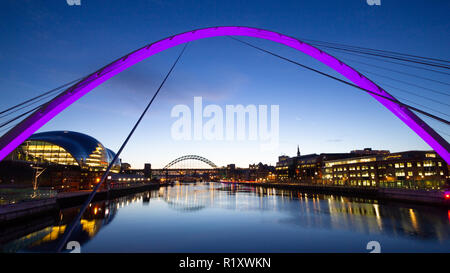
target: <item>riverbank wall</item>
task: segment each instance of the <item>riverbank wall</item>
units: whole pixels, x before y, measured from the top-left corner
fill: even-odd
[[[18,222],[48,215],[52,215],[62,208],[66,208],[81,205],[87,198],[92,191],[77,191],[75,192],[65,192],[59,193],[54,197],[37,200],[33,200],[25,201],[13,204],[4,205],[0,206],[0,226],[14,222]],[[108,191],[104,190],[97,192],[93,200],[94,201],[108,200],[134,193],[136,193],[159,188],[159,183],[143,183],[136,185],[120,188],[113,188]]]
[[[265,187],[283,189],[297,190],[310,193],[335,194],[356,197],[364,197],[385,200],[392,200],[410,203],[423,204],[450,207],[450,199],[445,199],[445,192],[436,190],[434,191],[402,189],[386,188],[375,188],[349,187],[325,185],[320,185],[293,183],[267,183],[245,182],[226,182],[222,181],[219,183],[236,184],[260,187]]]

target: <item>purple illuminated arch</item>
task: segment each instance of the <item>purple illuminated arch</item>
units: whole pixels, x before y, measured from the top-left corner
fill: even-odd
[[[363,75],[334,57],[310,45],[291,37],[278,33],[266,30],[248,27],[224,26],[226,27],[214,27],[195,30],[175,35],[148,45],[130,53],[93,73],[67,89],[44,106],[37,110],[13,128],[0,138],[0,161],[4,158],[31,135],[63,110],[93,89],[105,81],[131,66],[155,54],[172,47],[191,41],[210,37],[231,35],[255,37],[273,41],[298,50],[320,61],[335,70],[360,87],[393,99],[395,98],[379,87]],[[450,165],[450,144],[410,110],[393,102],[375,95],[369,94],[383,105],[407,125],[439,154],[446,162]]]

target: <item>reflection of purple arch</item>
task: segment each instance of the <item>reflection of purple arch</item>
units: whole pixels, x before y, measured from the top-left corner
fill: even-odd
[[[117,60],[95,72],[72,86],[56,97],[42,108],[37,110],[0,138],[0,161],[4,158],[31,135],[46,123],[74,102],[105,81],[129,67],[157,53],[180,44],[195,40],[211,37],[231,35],[256,37],[280,43],[298,50],[318,60],[332,68],[360,87],[393,99],[395,98],[361,74],[339,60],[316,48],[291,37],[270,31],[247,27],[235,27],[218,27],[206,28],[183,33],[164,39],[139,49]],[[399,118],[415,132],[439,154],[450,165],[450,144],[410,110],[393,102],[375,95],[370,94]]]

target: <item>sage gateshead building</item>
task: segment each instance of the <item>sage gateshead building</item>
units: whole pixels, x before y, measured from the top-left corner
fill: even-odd
[[[66,131],[51,131],[34,134],[11,153],[5,160],[32,162],[37,164],[54,165],[79,166],[82,171],[93,172],[104,171],[115,157],[115,153],[109,149],[93,137],[78,132]],[[116,159],[112,167],[111,171],[116,173],[120,171],[121,164],[120,159]]]

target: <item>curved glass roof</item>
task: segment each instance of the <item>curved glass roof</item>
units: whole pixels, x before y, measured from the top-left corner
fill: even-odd
[[[50,132],[37,133],[30,136],[29,140],[44,141],[49,142],[62,147],[72,155],[75,159],[85,161],[99,145],[103,148],[103,146],[99,141],[92,137],[81,133],[69,131],[48,131]]]
[[[116,153],[111,150],[107,148],[106,148],[109,159],[108,162],[111,162],[114,158],[116,155]],[[118,157],[115,162],[113,163],[117,165],[118,163],[120,166],[120,160]]]

